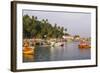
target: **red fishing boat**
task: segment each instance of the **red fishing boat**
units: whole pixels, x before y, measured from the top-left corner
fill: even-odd
[[[90,44],[86,41],[81,41],[79,45],[78,46],[80,49],[85,48],[91,48]]]

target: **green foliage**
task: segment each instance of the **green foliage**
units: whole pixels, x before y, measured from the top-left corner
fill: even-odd
[[[49,23],[48,19],[42,19],[41,21],[37,19],[39,18],[33,16],[31,17],[27,15],[24,15],[23,18],[23,38],[34,38],[32,37],[39,38],[43,38],[41,39],[46,38],[62,38],[62,37],[64,34],[63,30],[64,31],[65,30],[64,27],[57,26],[57,25],[56,23],[53,27],[51,23]],[[66,30],[67,32],[67,29]]]

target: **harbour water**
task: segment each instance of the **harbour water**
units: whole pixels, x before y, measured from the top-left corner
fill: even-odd
[[[34,50],[34,54],[33,55],[29,55],[23,56],[23,62],[36,62],[51,61],[57,61],[72,60],[78,60],[91,59],[91,48],[84,48],[82,49],[78,48],[78,46],[79,42],[75,42],[67,43],[68,42],[64,43],[64,46],[56,46],[52,47],[48,46],[37,46]]]

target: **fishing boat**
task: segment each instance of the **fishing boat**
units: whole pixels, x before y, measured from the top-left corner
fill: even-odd
[[[64,46],[64,43],[62,42],[57,42],[56,41],[55,46]]]
[[[80,45],[82,44],[78,45],[78,47],[82,49],[83,48],[91,48],[91,46],[89,45]]]
[[[32,46],[31,48],[30,45],[28,41],[25,41],[24,43],[23,50],[23,54],[27,55],[31,55],[34,54],[34,48],[36,48]]]
[[[28,48],[24,48],[23,50],[23,54],[28,55],[33,55],[34,53],[34,48],[26,47]]]
[[[86,41],[84,41],[80,42],[81,43],[77,46],[81,49],[84,48],[88,49],[86,48],[91,48],[90,44]]]
[[[63,48],[64,44],[63,42],[51,42],[51,46],[54,47],[62,46]]]

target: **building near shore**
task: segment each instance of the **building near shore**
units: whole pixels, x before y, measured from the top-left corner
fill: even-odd
[[[69,35],[65,35],[64,34],[63,39],[69,40],[73,40],[75,38],[73,36]]]

